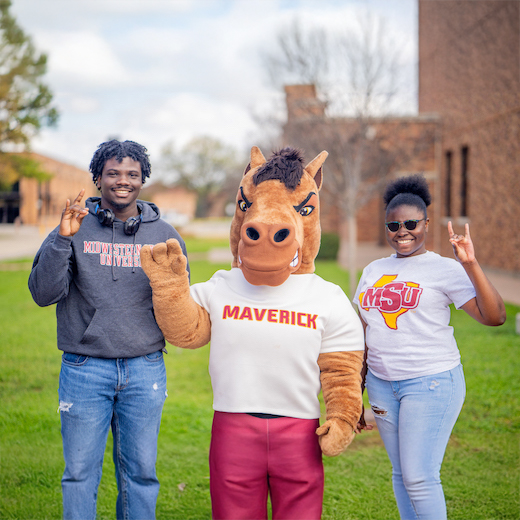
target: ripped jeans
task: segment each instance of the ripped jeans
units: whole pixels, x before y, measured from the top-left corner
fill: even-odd
[[[418,519],[439,520],[446,519],[446,505],[440,477],[441,465],[450,435],[461,410],[465,397],[465,383],[462,364],[451,370],[433,375],[400,381],[386,381],[378,378],[368,370],[366,384],[370,404],[376,420],[376,424],[392,464],[392,482],[401,520]]]
[[[63,353],[59,389],[61,427],[65,468],[62,480],[63,504],[63,519],[94,520],[96,515],[97,492],[101,476],[108,431],[112,429],[114,444],[113,453],[118,489],[116,508],[117,519],[151,520],[155,518],[155,510],[159,487],[155,467],[157,455],[157,441],[163,405],[166,397],[166,375],[162,350],[142,357],[123,359],[104,359]]]

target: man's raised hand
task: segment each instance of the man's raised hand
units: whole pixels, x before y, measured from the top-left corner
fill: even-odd
[[[62,213],[59,229],[59,234],[63,236],[71,237],[76,234],[80,227],[83,219],[88,213],[88,209],[84,208],[79,205],[85,193],[85,189],[82,189],[71,206],[70,199],[67,199],[65,208]]]

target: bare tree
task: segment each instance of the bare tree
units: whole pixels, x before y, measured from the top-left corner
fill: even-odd
[[[367,13],[358,18],[356,30],[351,30],[338,37],[338,51],[335,57],[335,72],[334,85],[338,85],[341,90],[335,89],[334,93],[347,106],[342,111],[354,116],[364,118],[377,115],[385,115],[392,111],[394,101],[398,94],[398,76],[400,71],[402,50],[399,45],[394,42],[388,31],[386,21],[382,18]]]
[[[326,31],[321,28],[304,29],[300,19],[295,18],[289,26],[279,31],[276,40],[276,47],[272,52],[262,51],[261,56],[272,83],[278,87],[296,82],[318,85],[328,74],[329,42]]]
[[[283,41],[275,53],[263,56],[271,70],[276,70],[278,78],[283,77],[281,70],[285,66],[290,77],[300,71],[299,78],[303,84],[313,77],[323,107],[321,113],[317,104],[299,110],[299,117],[290,117],[284,128],[284,140],[303,148],[311,155],[322,149],[327,149],[330,154],[326,164],[327,172],[328,199],[338,213],[340,241],[338,261],[350,271],[350,294],[354,292],[357,282],[357,216],[359,209],[379,191],[390,175],[401,169],[414,153],[427,142],[431,144],[431,127],[426,132],[428,139],[416,139],[411,149],[410,142],[398,144],[396,139],[390,147],[387,132],[382,130],[384,117],[392,108],[398,92],[397,81],[400,68],[400,47],[391,39],[382,19],[367,15],[359,18],[357,28],[331,38],[325,38],[323,31],[315,28],[306,33],[297,20],[292,26],[281,31],[279,41]],[[319,53],[310,44],[311,40],[320,42]],[[301,64],[300,70],[292,64]]]

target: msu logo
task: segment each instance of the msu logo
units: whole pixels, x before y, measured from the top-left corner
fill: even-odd
[[[397,330],[397,318],[401,315],[409,310],[417,307],[423,289],[417,283],[409,282],[394,282],[398,275],[383,275],[374,285],[359,295],[359,299],[361,306],[364,310],[377,309],[382,315],[387,326],[393,330]]]

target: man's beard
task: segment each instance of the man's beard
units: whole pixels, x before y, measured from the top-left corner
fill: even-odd
[[[109,203],[112,208],[116,210],[120,211],[125,209],[131,205],[131,203],[119,203],[112,201],[109,202]]]

